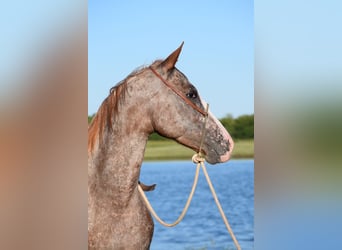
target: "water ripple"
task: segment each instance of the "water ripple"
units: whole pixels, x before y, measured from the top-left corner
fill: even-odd
[[[235,249],[232,241],[222,220],[204,176],[201,171],[196,191],[188,212],[184,219],[180,224],[173,228],[165,228],[155,221],[155,228],[153,240],[151,246],[151,250],[170,249],[179,250],[196,249]],[[207,165],[207,169],[223,208],[237,239],[244,250],[249,250],[253,249],[254,241],[254,160],[232,160],[227,163],[214,166]],[[195,165],[190,162],[148,162],[143,164],[141,174],[140,180],[146,184],[157,183],[156,191],[146,193],[154,208],[161,218],[168,222],[172,222],[177,219],[183,208],[190,192],[193,181],[195,170]]]

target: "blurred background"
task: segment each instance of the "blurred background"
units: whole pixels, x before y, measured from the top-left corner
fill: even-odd
[[[255,177],[255,249],[341,249],[339,237],[342,219],[341,212],[341,160],[342,138],[341,133],[342,95],[342,54],[341,45],[342,39],[338,24],[342,21],[339,12],[342,6],[339,1],[295,1],[277,2],[255,1],[255,17],[254,21],[255,37]]]
[[[1,52],[0,61],[0,156],[0,249],[87,249],[87,161],[86,157],[87,127],[86,116],[87,110],[87,2],[63,1],[19,1],[2,3],[0,10],[0,30],[1,34],[0,45]]]

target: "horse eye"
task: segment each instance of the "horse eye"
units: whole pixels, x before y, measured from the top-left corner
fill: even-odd
[[[192,99],[198,98],[197,97],[198,95],[196,90],[192,89],[185,95],[189,98]]]

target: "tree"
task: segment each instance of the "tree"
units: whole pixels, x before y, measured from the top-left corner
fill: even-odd
[[[254,114],[252,115],[246,115],[238,116],[240,117],[234,119],[231,115],[229,115],[219,120],[222,124],[234,139],[253,139],[254,137]]]
[[[220,120],[220,121],[222,124],[231,135],[232,135],[232,137],[235,132],[235,121],[233,117],[230,114],[225,117],[221,119]]]
[[[89,116],[88,114],[88,126],[90,124],[92,120],[95,115],[94,113],[93,115]]]
[[[243,115],[241,116],[240,116],[234,120],[234,132],[232,136],[234,135],[235,138],[242,139],[250,139],[254,138],[254,115]]]

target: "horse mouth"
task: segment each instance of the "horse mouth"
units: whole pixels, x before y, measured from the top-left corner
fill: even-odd
[[[230,138],[229,138],[225,146],[222,145],[218,147],[213,147],[212,150],[212,154],[208,154],[205,150],[202,150],[204,154],[205,158],[208,162],[212,164],[221,163],[227,162],[231,157],[234,146],[234,143],[232,139]],[[227,149],[222,152],[222,146]]]
[[[220,159],[221,163],[227,162],[229,160],[231,156],[231,151],[226,151],[228,152],[224,155],[220,156]]]
[[[217,147],[216,146],[212,147],[199,148],[198,145],[193,145],[195,144],[188,142],[190,141],[185,141],[180,138],[177,138],[178,143],[179,143],[191,149],[197,153],[200,153],[205,159],[208,163],[212,164],[223,163],[228,161],[231,157],[232,152],[234,147],[234,143],[232,139],[230,137],[226,143],[224,152],[222,152],[222,145]]]

